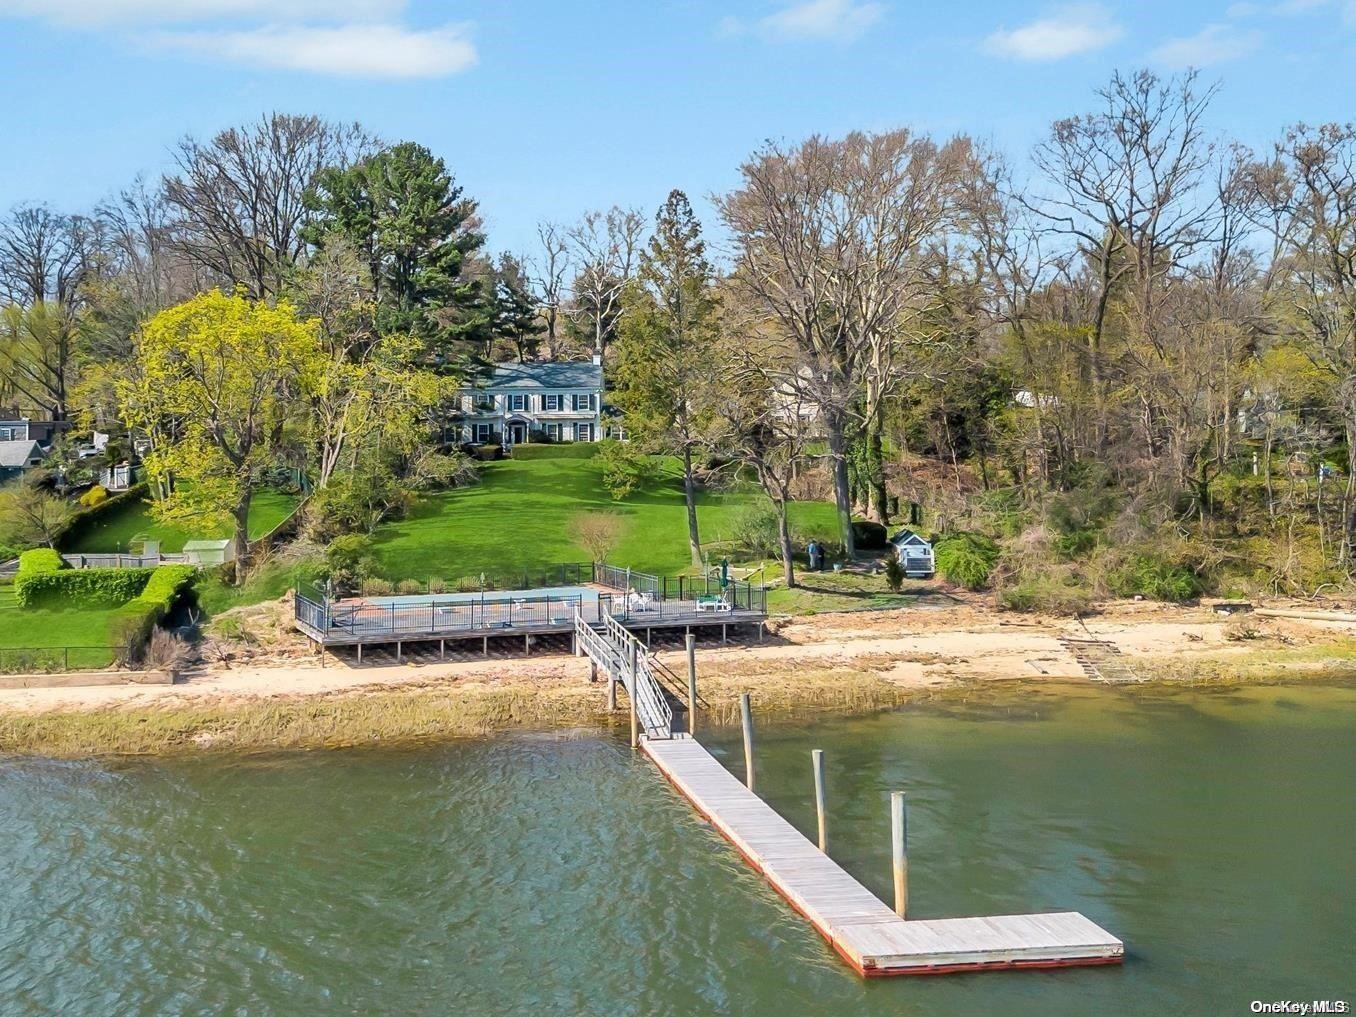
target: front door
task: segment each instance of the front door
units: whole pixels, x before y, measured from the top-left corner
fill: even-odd
[[[515,444],[526,443],[528,430],[527,425],[520,422],[513,422],[509,424],[509,436],[511,444]]]

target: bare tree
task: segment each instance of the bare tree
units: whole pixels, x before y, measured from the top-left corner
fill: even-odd
[[[1289,130],[1276,149],[1273,161],[1252,167],[1252,179],[1266,223],[1275,238],[1277,280],[1269,300],[1305,341],[1315,360],[1339,379],[1338,398],[1347,441],[1348,473],[1343,503],[1344,533],[1340,558],[1350,562],[1356,552],[1356,262],[1351,254],[1356,248],[1356,126],[1335,124],[1312,127],[1301,124]]]
[[[96,244],[93,224],[85,217],[61,215],[44,205],[25,204],[17,206],[0,223],[0,286],[9,302],[27,306],[41,303],[74,304],[79,286],[94,269]]]
[[[1068,239],[1088,266],[1087,284],[1094,298],[1086,355],[1097,409],[1097,445],[1104,449],[1109,440],[1108,400],[1113,371],[1105,348],[1109,314],[1118,303],[1127,313],[1126,326],[1151,347],[1159,341],[1157,303],[1168,273],[1180,266],[1214,233],[1218,208],[1201,186],[1208,178],[1216,148],[1206,134],[1203,119],[1216,88],[1197,89],[1195,72],[1164,81],[1146,70],[1127,78],[1117,73],[1108,87],[1098,91],[1102,109],[1055,122],[1048,140],[1036,148],[1032,158],[1055,190],[1030,200],[1030,206],[1045,218],[1051,231]],[[1147,418],[1153,416],[1152,392],[1140,390]],[[1144,437],[1152,457],[1156,452],[1151,428]]]
[[[540,251],[530,262],[530,277],[533,293],[539,304],[546,328],[546,342],[548,358],[558,358],[561,349],[559,324],[566,296],[567,277],[571,267],[570,246],[565,232],[558,224],[545,221],[536,225]]]
[[[310,218],[306,197],[317,173],[328,166],[346,166],[371,151],[375,143],[357,124],[334,124],[314,115],[294,116],[275,112],[248,126],[224,130],[205,143],[189,137],[181,141],[174,155],[177,172],[164,178],[163,195],[173,214],[173,241],[178,250],[220,282],[245,288],[255,299],[275,296],[282,290],[294,266],[303,260],[307,248],[301,232]]]
[[[645,219],[639,210],[614,207],[606,212],[589,212],[569,231],[568,238],[572,258],[579,268],[573,284],[573,314],[580,328],[591,334],[595,355],[603,356],[612,337],[621,308],[623,290],[635,274],[645,230]]]

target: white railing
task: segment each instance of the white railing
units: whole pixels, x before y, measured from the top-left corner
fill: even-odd
[[[610,614],[602,614],[603,630],[600,634],[577,613],[575,628],[579,646],[597,663],[620,677],[627,692],[635,704],[637,716],[647,736],[654,738],[672,738],[672,711],[653,672],[648,650]],[[630,666],[633,652],[635,663],[634,673]]]

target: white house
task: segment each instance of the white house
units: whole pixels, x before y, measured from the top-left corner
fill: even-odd
[[[591,442],[602,439],[603,370],[598,356],[591,362],[560,362],[504,363],[496,365],[490,378],[459,392],[459,406],[447,430],[461,442],[472,444],[498,443],[508,446],[536,441]]]
[[[935,573],[935,564],[934,551],[931,543],[910,529],[903,529],[894,535],[890,541],[904,567],[906,576],[913,578],[931,578]]]

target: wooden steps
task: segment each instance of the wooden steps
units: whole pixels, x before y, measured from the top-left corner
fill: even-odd
[[[869,976],[939,973],[1009,968],[1074,966],[1119,963],[1123,957],[1123,944],[1085,917],[1073,912],[1026,915],[907,921],[898,916],[741,783],[692,738],[677,736],[666,739],[642,739],[643,750],[677,789],[861,975]]]
[[[1110,641],[1091,638],[1060,637],[1060,644],[1072,654],[1086,676],[1094,681],[1106,683],[1131,683],[1145,681],[1124,657],[1119,647]]]

